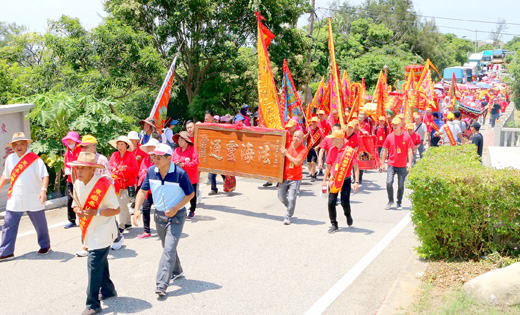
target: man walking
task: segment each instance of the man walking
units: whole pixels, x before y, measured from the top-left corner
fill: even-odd
[[[477,152],[480,157],[481,161],[482,160],[483,146],[484,142],[483,140],[483,136],[479,131],[481,127],[481,126],[478,122],[474,122],[472,126],[471,125],[471,130],[473,134],[471,138],[472,142],[473,145],[474,143],[477,147]]]
[[[297,195],[298,193],[302,178],[302,164],[307,153],[307,150],[303,144],[303,132],[299,130],[296,130],[293,135],[292,140],[287,149],[285,148],[281,148],[281,153],[285,158],[284,182],[279,184],[278,196],[279,200],[283,203],[287,210],[284,220],[284,225],[288,225],[291,223],[290,219],[294,213]]]
[[[47,198],[46,194],[49,181],[49,176],[43,160],[36,154],[28,150],[28,146],[33,140],[27,138],[23,132],[17,132],[13,134],[12,141],[6,145],[12,147],[15,152],[7,157],[3,174],[0,178],[0,192],[7,182],[10,181],[10,187],[8,193],[8,198],[6,208],[6,212],[2,229],[2,241],[0,247],[0,262],[14,259],[14,251],[20,219],[26,211],[36,231],[40,248],[37,253],[41,255],[47,254],[50,250],[50,240],[48,230],[47,222],[44,210],[44,204]]]
[[[357,159],[357,151],[345,143],[345,134],[343,130],[334,130],[331,135],[327,136],[331,141],[333,145],[328,152],[327,157],[327,164],[324,175],[322,187],[327,187],[328,176],[330,173],[330,190],[328,200],[328,206],[329,218],[331,222],[331,226],[327,233],[335,233],[338,229],[336,206],[338,194],[341,192],[341,204],[347,221],[347,225],[350,226],[354,223],[351,215],[350,198],[352,180],[351,177],[354,168],[354,184],[353,186],[354,192],[357,192],[359,184],[359,171]]]
[[[383,173],[386,169],[385,161],[388,156],[388,167],[386,185],[388,197],[388,203],[384,210],[390,210],[394,204],[393,187],[394,178],[397,173],[398,179],[397,202],[397,209],[402,211],[402,200],[404,193],[404,185],[406,176],[412,166],[413,156],[412,150],[414,146],[408,133],[404,133],[402,129],[402,123],[400,118],[395,117],[392,121],[393,132],[389,135],[385,141],[381,158],[381,166]]]
[[[307,161],[309,173],[311,177],[311,182],[315,182],[317,174],[316,171],[316,163],[318,156],[316,151],[319,150],[319,146],[322,135],[321,131],[318,127],[319,120],[316,116],[311,119],[311,125],[307,129],[307,134],[303,137],[307,139],[307,148],[308,152],[307,157]]]
[[[498,120],[500,117],[500,113],[501,107],[498,101],[498,97],[495,97],[491,106],[491,108],[490,115],[491,113],[490,121],[491,127],[494,128],[496,120]]]
[[[108,254],[115,237],[119,232],[114,218],[119,212],[119,202],[113,185],[106,177],[95,174],[95,169],[104,169],[103,165],[96,163],[96,154],[88,152],[80,152],[77,161],[67,164],[71,167],[76,167],[78,178],[74,184],[74,199],[73,203],[74,209],[80,220],[82,240],[88,249],[88,280],[86,308],[81,315],[89,315],[101,312],[100,301],[117,295],[114,285],[110,278],[108,259]]]
[[[187,215],[185,205],[194,197],[194,192],[193,187],[187,174],[181,167],[171,162],[172,148],[165,144],[159,144],[154,151],[150,152],[150,155],[156,165],[149,168],[146,176],[137,195],[134,213],[134,225],[137,225],[140,215],[139,209],[143,203],[148,191],[151,190],[155,207],[155,215],[156,229],[163,246],[163,251],[156,277],[156,288],[155,293],[160,296],[164,296],[171,279],[175,279],[183,274],[183,272],[177,252],[177,247]]]

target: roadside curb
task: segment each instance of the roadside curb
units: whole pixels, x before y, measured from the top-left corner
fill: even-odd
[[[396,280],[376,314],[381,315],[403,314],[406,310],[413,302],[421,283],[420,277],[426,270],[428,263],[419,257],[415,251],[411,255],[402,269],[398,279]]]
[[[60,198],[53,199],[51,200],[47,200],[45,203],[45,211],[50,210],[66,206],[68,197],[62,197]],[[0,219],[3,219],[5,216],[5,209],[4,207],[4,211],[0,212]]]

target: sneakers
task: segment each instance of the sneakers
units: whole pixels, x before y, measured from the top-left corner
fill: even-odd
[[[347,223],[348,226],[352,226],[353,222],[353,219],[351,215],[349,215],[346,217]]]
[[[285,225],[290,225],[291,222],[289,217],[285,217],[283,223]]]
[[[11,255],[4,256],[0,256],[0,262],[9,261],[14,259],[14,257],[15,259],[14,254],[9,254]]]
[[[151,233],[147,233],[145,232],[139,235],[138,236],[137,238],[140,239],[151,237]]]
[[[51,250],[50,245],[49,247],[38,250],[38,255],[44,255],[48,254]]]
[[[273,185],[273,183],[271,182],[267,182],[262,185],[264,187],[269,187]]]
[[[318,174],[318,176],[324,176],[324,174],[322,170],[320,170]]]
[[[171,278],[172,281],[174,281],[179,278],[182,277],[184,277],[184,273],[182,272],[178,274],[174,273]]]
[[[195,213],[194,215],[194,211],[190,211],[188,215],[187,214],[187,219],[190,220],[194,217]]]
[[[397,203],[397,210],[403,210],[402,204],[401,203]]]
[[[84,257],[88,256],[88,252],[87,249],[84,248],[80,250],[81,251],[76,252],[76,256],[79,257]]]
[[[394,203],[395,202],[391,201],[386,205],[385,210],[389,210],[393,207]]]
[[[68,229],[74,227],[78,226],[77,225],[75,222],[68,222],[64,227],[64,229]]]
[[[314,176],[311,177],[311,182],[315,182],[316,181],[316,177]]]
[[[119,241],[118,242],[114,242],[112,245],[112,250],[119,250],[121,247],[124,240],[124,236],[122,234],[121,237]]]
[[[211,195],[215,195],[218,194],[218,191],[212,190],[207,194],[211,196]]]
[[[128,230],[132,228],[132,225],[130,224],[125,224],[125,228],[123,229]]]
[[[91,315],[100,313],[103,310],[100,308],[93,309],[87,308],[80,314],[85,315]]]
[[[166,294],[166,289],[159,287],[158,286],[155,290],[155,292],[158,296],[162,297],[160,296],[165,296]]]
[[[338,226],[337,225],[333,225],[329,228],[328,232],[329,234],[334,233],[338,230]]]

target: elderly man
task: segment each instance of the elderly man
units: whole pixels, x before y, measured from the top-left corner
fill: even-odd
[[[90,135],[83,136],[79,145],[81,152],[87,152],[95,154],[95,163],[99,164],[103,166],[103,168],[95,168],[95,174],[108,179],[112,183],[114,183],[108,160],[105,156],[97,152],[97,147],[98,141],[94,136]],[[112,250],[119,250],[121,247],[124,240],[124,235],[118,230],[118,234],[112,245]],[[84,257],[88,256],[88,252],[85,246],[82,250],[76,252],[76,256],[80,257]],[[117,226],[117,220],[114,220],[116,224]],[[155,142],[157,140],[151,139]]]
[[[50,241],[44,208],[44,204],[47,198],[46,194],[49,181],[49,176],[44,163],[38,155],[28,150],[29,144],[33,141],[29,138],[27,138],[23,132],[17,132],[13,134],[12,141],[6,145],[12,147],[15,152],[7,157],[3,174],[0,178],[0,192],[7,182],[10,181],[10,187],[8,193],[8,199],[6,207],[6,212],[2,229],[2,242],[0,246],[0,262],[14,259],[14,251],[20,219],[26,211],[36,231],[40,248],[37,253],[41,255],[47,254],[50,250]]]
[[[397,206],[397,210],[402,210],[402,200],[404,193],[404,187],[406,176],[411,168],[413,159],[413,148],[414,146],[408,133],[403,132],[401,118],[395,117],[392,121],[393,131],[385,140],[381,157],[381,168],[383,172],[386,170],[385,162],[388,156],[388,168],[386,185],[389,202],[385,208],[386,210],[390,210],[393,206],[394,202],[393,189],[393,184],[396,173],[398,177]]]
[[[303,132],[299,130],[294,132],[291,143],[289,144],[287,148],[281,148],[280,152],[285,158],[284,181],[279,185],[278,198],[283,203],[287,210],[284,220],[284,225],[288,225],[291,223],[290,219],[293,215],[295,210],[296,200],[302,178],[302,164],[307,153],[307,150],[303,143]]]
[[[150,155],[156,165],[149,168],[140,190],[137,195],[134,213],[134,225],[137,225],[140,216],[139,210],[145,199],[147,192],[151,190],[155,207],[155,215],[156,229],[163,246],[163,250],[156,278],[156,288],[155,293],[161,296],[166,295],[166,291],[169,284],[170,280],[181,276],[183,272],[177,252],[177,247],[187,215],[185,205],[194,197],[194,191],[188,175],[182,168],[171,161],[172,153],[172,148],[165,144],[159,144],[154,151],[150,152]]]
[[[74,184],[74,210],[80,219],[82,240],[88,249],[88,281],[86,307],[82,314],[87,315],[101,313],[100,301],[117,295],[114,285],[110,278],[108,259],[108,254],[118,230],[115,221],[115,217],[119,212],[119,204],[115,189],[111,182],[105,177],[95,174],[95,169],[104,169],[103,165],[96,163],[96,154],[88,152],[81,152],[77,160],[67,165],[71,167],[75,167],[78,177]]]

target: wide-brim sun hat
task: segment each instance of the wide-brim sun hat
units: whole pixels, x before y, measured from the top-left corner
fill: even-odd
[[[129,140],[127,136],[120,136],[118,139],[114,140],[110,140],[109,143],[111,145],[115,148],[117,149],[117,142],[123,142],[127,144],[129,146],[128,151],[133,151],[134,149],[134,147],[130,140]]]
[[[139,123],[143,129],[145,123],[146,124],[147,124],[153,127],[154,131],[155,130],[157,129],[155,125],[155,119],[151,118],[147,118],[145,119],[140,121]]]
[[[145,144],[141,145],[141,147],[155,147],[160,144],[158,140],[154,138],[152,138]]]
[[[135,131],[130,131],[128,134],[128,139],[131,140],[139,140],[139,136],[137,132]]]
[[[24,132],[15,132],[13,135],[11,142],[7,144],[8,147],[12,147],[12,144],[16,142],[23,141],[27,141],[28,143],[32,143],[33,141],[33,140],[25,136]]]
[[[80,152],[80,153],[77,160],[66,164],[71,167],[76,166],[82,166],[91,167],[99,169],[101,169],[105,167],[101,164],[96,163],[96,154],[89,152]]]
[[[184,139],[186,142],[192,145],[193,145],[193,142],[191,140],[187,131],[183,131],[179,133],[174,135],[173,137],[173,141],[177,144],[178,144],[179,137],[180,138]]]

